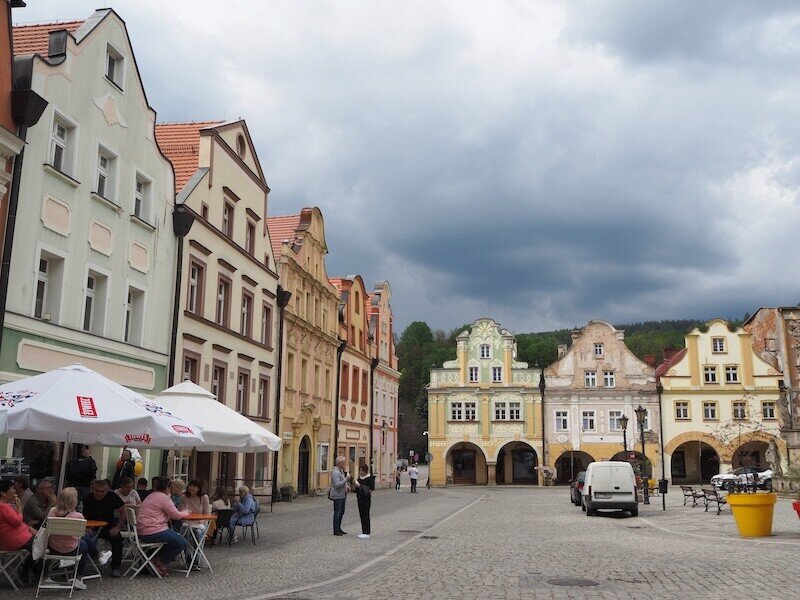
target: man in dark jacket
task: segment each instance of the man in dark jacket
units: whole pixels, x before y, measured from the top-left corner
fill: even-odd
[[[96,478],[97,466],[91,455],[91,449],[87,446],[82,446],[78,457],[72,460],[68,465],[68,480],[78,491],[79,500],[82,500],[88,493],[91,482]]]

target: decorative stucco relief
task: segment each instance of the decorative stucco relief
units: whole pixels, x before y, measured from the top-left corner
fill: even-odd
[[[71,210],[69,204],[53,196],[48,195],[43,199],[41,219],[44,227],[62,236],[67,237],[70,232],[70,216]]]
[[[116,99],[109,93],[104,96],[97,98],[93,98],[93,102],[102,113],[105,119],[109,125],[117,124],[124,128],[129,127],[121,115],[117,105]]]
[[[143,244],[133,239],[130,244],[129,257],[129,263],[131,267],[143,273],[147,273],[149,270],[149,261],[150,257],[148,248]]]
[[[112,246],[113,238],[111,226],[96,219],[91,219],[89,224],[88,239],[89,246],[94,250],[106,256],[112,255]]]

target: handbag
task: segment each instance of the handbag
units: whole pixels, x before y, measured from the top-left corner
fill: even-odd
[[[32,545],[32,557],[34,561],[40,560],[44,556],[47,544],[47,540],[46,525],[47,519],[45,519],[40,526],[35,535]]]

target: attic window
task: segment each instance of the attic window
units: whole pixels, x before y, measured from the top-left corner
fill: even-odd
[[[243,135],[239,134],[236,141],[237,152],[239,156],[243,159],[246,154],[246,143]]]
[[[107,79],[120,89],[123,89],[124,75],[124,57],[115,49],[109,45],[107,46],[106,61],[106,70],[105,75]]]

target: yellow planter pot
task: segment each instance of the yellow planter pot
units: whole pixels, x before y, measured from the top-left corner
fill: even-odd
[[[730,506],[741,537],[763,537],[771,535],[772,529],[774,506],[777,500],[777,493],[757,493],[753,494],[743,493],[741,494],[728,494],[727,501]]]

